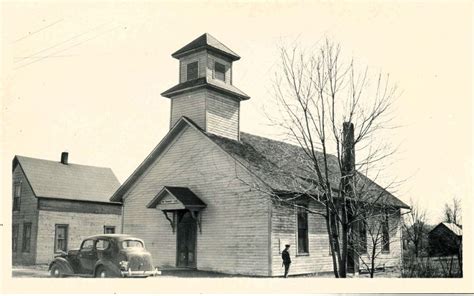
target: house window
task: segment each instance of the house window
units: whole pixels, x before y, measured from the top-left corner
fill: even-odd
[[[30,252],[31,238],[31,228],[32,224],[29,222],[23,224],[23,231],[22,248],[22,252]]]
[[[18,248],[18,244],[19,230],[19,225],[17,224],[13,224],[12,229],[12,252],[17,252]]]
[[[297,211],[297,226],[298,230],[297,235],[298,253],[300,254],[304,254],[308,253],[308,215],[307,211],[303,208],[298,208]]]
[[[22,183],[18,182],[14,184],[14,188],[13,203],[13,211],[19,211],[20,209],[21,188],[21,184]]]
[[[55,252],[57,253],[62,251],[66,252],[67,250],[68,236],[68,225],[66,224],[56,224],[55,229]]]
[[[389,220],[388,213],[385,213],[383,222],[382,223],[382,252],[390,252],[389,230]]]
[[[222,63],[215,62],[214,69],[214,75],[215,79],[222,80],[220,81],[225,81],[225,72],[226,70],[225,65],[221,64]]]
[[[198,61],[187,64],[187,78],[188,82],[190,80],[197,79],[198,77]]]
[[[104,226],[104,234],[114,234],[115,232],[115,226]]]

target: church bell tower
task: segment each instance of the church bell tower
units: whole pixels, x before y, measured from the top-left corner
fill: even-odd
[[[171,111],[170,128],[183,116],[186,116],[207,132],[239,141],[240,102],[251,98],[233,85],[232,63],[240,59],[238,55],[207,32],[172,54],[173,57],[179,60],[179,83],[161,94],[171,100]]]

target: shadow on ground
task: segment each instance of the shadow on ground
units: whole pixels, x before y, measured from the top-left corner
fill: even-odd
[[[189,278],[248,278],[251,276],[235,275],[225,274],[221,273],[204,271],[180,269],[181,270],[162,270],[162,274],[160,277]],[[13,266],[12,271],[12,277],[17,278],[49,278],[48,265],[33,265],[31,266]],[[314,274],[296,275],[290,277],[299,277],[332,278],[335,276],[331,273],[325,273],[321,274]],[[377,278],[391,278],[400,277],[399,273],[384,272],[382,273],[378,273],[374,276]],[[362,274],[357,277],[365,278],[368,277],[368,274]]]

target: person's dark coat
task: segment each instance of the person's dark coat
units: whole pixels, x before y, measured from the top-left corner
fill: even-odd
[[[286,249],[282,251],[282,256],[283,264],[285,264],[286,265],[291,263],[291,260],[289,252]]]

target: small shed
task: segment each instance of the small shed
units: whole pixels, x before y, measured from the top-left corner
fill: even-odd
[[[429,232],[428,236],[429,242],[429,256],[441,256],[458,255],[461,250],[462,244],[462,226],[458,225],[454,223],[450,223],[442,222]]]

